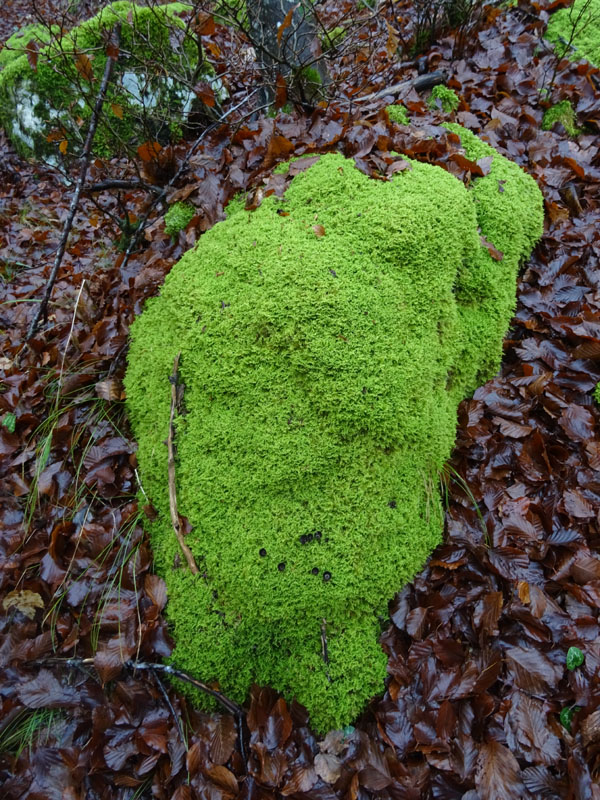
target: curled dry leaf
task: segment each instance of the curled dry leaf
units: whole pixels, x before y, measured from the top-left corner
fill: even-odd
[[[13,590],[5,596],[2,603],[2,607],[7,611],[11,609],[15,609],[31,620],[35,617],[36,609],[41,609],[45,608],[43,599],[38,593],[27,590]]]

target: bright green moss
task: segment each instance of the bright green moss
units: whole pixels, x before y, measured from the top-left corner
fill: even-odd
[[[98,129],[94,145],[95,155],[107,156],[152,138],[164,144],[170,139],[172,131],[191,108],[193,94],[164,71],[171,69],[176,76],[187,69],[193,71],[197,62],[197,48],[179,15],[189,7],[178,2],[151,8],[120,0],[107,6],[97,15],[40,50],[36,71],[32,69],[25,54],[13,59],[0,73],[0,120],[16,148],[26,157],[50,158],[55,156],[61,136],[52,135],[55,131],[63,132],[71,153],[81,148],[106,63],[106,41],[108,35],[117,25],[121,26],[119,55],[104,106],[106,114]],[[200,76],[211,79],[215,72],[207,64]],[[90,63],[94,79],[91,83],[85,74]]]
[[[594,397],[597,403],[600,405],[600,383],[598,383],[594,391]]]
[[[24,54],[28,44],[33,41],[39,48],[48,42],[51,37],[51,33],[46,26],[39,23],[32,23],[22,28],[11,36],[6,42],[0,53],[0,70],[14,60]],[[53,25],[53,32],[57,32],[58,28]]]
[[[194,208],[191,204],[182,202],[177,202],[170,207],[165,216],[165,232],[170,235],[175,235],[185,228],[189,223],[196,213]]]
[[[451,89],[443,85],[438,85],[433,88],[428,101],[428,106],[434,110],[441,108],[444,113],[450,113],[454,111],[459,107],[460,100],[457,94]]]
[[[345,39],[347,32],[343,26],[338,26],[322,34],[321,39],[322,51],[325,53],[341,44],[341,42]]]
[[[407,109],[400,104],[386,106],[386,109],[390,120],[401,125],[410,125],[410,120]]]
[[[572,6],[558,10],[551,16],[546,33],[546,38],[555,44],[557,52],[561,55],[573,60],[585,59],[595,66],[600,68],[600,0],[575,0]],[[571,41],[572,48],[567,45]]]
[[[542,124],[542,130],[551,130],[556,123],[561,123],[569,136],[575,137],[581,133],[581,129],[577,128],[577,119],[572,104],[567,99],[556,104],[550,108],[544,113]]]
[[[371,180],[340,154],[323,155],[313,167],[293,179],[284,199],[269,196],[255,212],[244,211],[239,203],[170,271],[160,296],[149,301],[133,326],[126,389],[144,487],[160,514],[150,529],[157,571],[165,577],[169,594],[168,613],[177,641],[173,660],[243,702],[252,682],[268,684],[305,704],[318,731],[352,722],[370,697],[383,691],[387,660],[377,641],[390,599],[421,567],[442,536],[443,512],[436,482],[455,440],[457,403],[498,370],[504,335],[514,308],[517,268],[542,233],[542,198],[532,178],[467,132],[457,128],[470,158],[493,154],[492,172],[469,189],[442,168],[416,162],[388,182]],[[169,519],[166,440],[170,405],[169,374],[180,351],[185,413],[176,419],[178,504],[194,528],[187,538],[203,576],[194,578],[181,560]],[[478,229],[506,255],[499,263],[481,245]],[[323,658],[322,631],[327,637],[328,665]]]

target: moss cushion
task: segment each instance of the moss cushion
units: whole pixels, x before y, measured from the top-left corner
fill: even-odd
[[[517,269],[542,233],[542,197],[532,178],[468,132],[457,127],[469,157],[494,156],[491,172],[468,187],[442,168],[416,162],[387,182],[368,178],[342,155],[328,154],[292,180],[284,200],[269,196],[255,212],[238,207],[200,239],[169,273],[159,298],[151,299],[133,326],[126,386],[129,412],[138,441],[142,483],[160,515],[150,527],[157,569],[168,582],[168,613],[176,639],[175,662],[243,702],[252,682],[268,684],[307,705],[317,730],[348,724],[384,685],[387,660],[377,640],[392,596],[418,572],[442,536],[443,514],[437,478],[454,445],[458,402],[499,369],[504,334],[514,309]],[[170,406],[169,374],[180,351],[185,413],[176,419],[178,509],[194,527],[186,538],[202,573],[194,578],[180,555],[169,517],[166,441]],[[498,262],[481,243],[479,230],[504,256]]]
[[[567,8],[562,8],[552,14],[547,28],[546,37],[556,45],[556,51],[572,60],[587,60],[596,67],[600,67],[600,0],[577,0]]]

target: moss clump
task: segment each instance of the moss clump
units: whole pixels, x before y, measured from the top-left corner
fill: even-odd
[[[182,230],[186,228],[189,223],[196,213],[194,208],[191,204],[183,202],[177,202],[170,207],[165,216],[165,232],[170,235],[176,235]]]
[[[581,133],[581,129],[577,127],[577,121],[575,112],[572,105],[567,99],[558,103],[545,111],[543,118],[542,125],[542,130],[551,130],[556,123],[561,123],[568,135],[572,137],[576,137]]]
[[[324,53],[329,51],[340,45],[347,35],[346,29],[342,26],[338,26],[326,32],[321,37],[322,50]]]
[[[143,484],[160,514],[150,528],[157,570],[166,578],[169,596],[168,613],[177,641],[173,660],[243,702],[252,682],[270,685],[307,705],[317,730],[343,726],[357,716],[369,698],[383,690],[387,659],[377,641],[390,599],[418,571],[443,534],[443,512],[436,481],[454,443],[458,402],[498,370],[505,332],[514,308],[517,269],[542,232],[542,197],[532,178],[468,132],[454,125],[470,158],[493,155],[491,173],[468,188],[440,167],[415,162],[388,182],[371,180],[340,154],[329,154],[293,179],[284,200],[271,195],[252,213],[237,205],[169,272],[160,296],[149,301],[133,327],[126,384],[129,412],[138,442]],[[176,418],[178,504],[194,528],[187,538],[202,574],[194,578],[180,558],[169,518],[166,446],[170,405],[169,374],[180,351],[184,414]],[[478,231],[505,253],[502,261],[493,261]],[[323,635],[327,641],[328,661],[323,658]]]
[[[0,120],[16,148],[26,157],[55,158],[59,141],[67,139],[69,152],[77,151],[82,145],[106,63],[106,48],[110,33],[117,25],[121,25],[119,55],[105,101],[105,118],[99,125],[94,144],[95,155],[107,156],[152,138],[166,144],[191,108],[194,97],[192,92],[179,84],[167,73],[180,74],[182,70],[194,71],[197,64],[197,48],[180,15],[190,8],[180,2],[149,8],[121,0],[105,7],[94,17],[54,40],[40,51],[35,72],[24,54],[14,59],[0,72]],[[206,64],[199,76],[211,80],[215,72]],[[173,42],[178,36],[180,40],[176,48]]]
[[[407,109],[401,104],[396,105],[391,105],[386,107],[387,112],[390,120],[401,125],[410,125],[410,120]]]
[[[600,383],[598,383],[594,391],[594,397],[597,403],[600,405]]]
[[[33,41],[39,47],[47,44],[53,34],[57,33],[59,29],[54,25],[51,32],[46,26],[39,23],[32,23],[22,28],[11,36],[6,42],[0,51],[0,69],[6,66],[13,61],[23,55],[26,50],[28,44]]]
[[[559,55],[574,60],[585,59],[595,66],[600,68],[600,0],[575,0],[572,6],[558,10],[551,16],[546,33],[546,38],[554,44]],[[567,45],[571,41],[571,48]]]
[[[451,89],[443,85],[438,85],[433,88],[427,104],[433,110],[440,109],[445,113],[450,113],[456,110],[460,104],[460,100],[457,94]]]

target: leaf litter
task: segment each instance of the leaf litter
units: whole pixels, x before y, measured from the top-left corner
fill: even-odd
[[[490,12],[473,38],[471,51],[452,61],[453,37],[440,38],[432,57],[462,101],[454,117],[534,175],[545,195],[546,233],[523,272],[501,373],[461,405],[456,448],[446,476],[446,538],[420,574],[390,604],[390,624],[382,637],[390,676],[384,696],[374,699],[354,727],[315,739],[305,709],[264,687],[253,688],[243,726],[245,760],[233,715],[200,713],[158,674],[123,666],[133,659],[161,662],[173,647],[162,613],[167,600],[164,582],[155,575],[141,520],[153,507],[138,508],[139,477],[121,389],[129,325],[179,257],[222,216],[227,200],[241,191],[250,193],[247,208],[255,208],[267,194],[283,195],[288,181],[322,152],[338,150],[355,159],[359,169],[380,180],[409,166],[392,152],[438,164],[468,183],[490,165],[466,160],[456,137],[439,127],[444,118],[412,90],[403,99],[414,123],[410,129],[389,122],[383,96],[354,113],[342,102],[304,117],[296,113],[218,128],[203,141],[174,191],[194,202],[197,221],[173,241],[159,216],[152,217],[139,248],[126,264],[117,244],[122,232],[86,197],[80,206],[50,309],[49,326],[21,350],[33,306],[42,293],[69,199],[55,172],[21,162],[0,133],[0,261],[2,268],[0,311],[0,419],[0,468],[4,477],[0,515],[0,738],[21,715],[62,708],[45,733],[20,750],[0,748],[0,781],[6,798],[162,798],[174,800],[289,797],[331,800],[342,798],[505,800],[516,798],[600,799],[600,534],[600,436],[592,392],[600,377],[600,161],[598,71],[585,63],[560,62],[555,85],[572,103],[585,132],[574,141],[560,129],[541,131],[544,104],[538,91],[555,68],[551,52],[538,49],[551,4],[523,1],[510,13]],[[398,3],[380,28],[381,47],[367,69],[369,93],[416,75],[416,65],[398,62],[388,45],[397,24],[412,26],[411,8]],[[185,145],[177,145],[159,165],[143,162],[147,181],[161,183],[185,155]],[[148,194],[133,187],[120,192],[134,222],[148,209]],[[204,34],[212,52],[228,52],[221,27],[212,23]],[[93,165],[92,180],[100,182],[127,164]],[[300,157],[287,175],[272,175],[273,165],[292,156]],[[118,213],[116,195],[102,194],[103,210]],[[358,84],[345,83],[340,93],[352,98]],[[243,98],[243,74],[231,100]],[[499,263],[503,255],[484,242]]]

